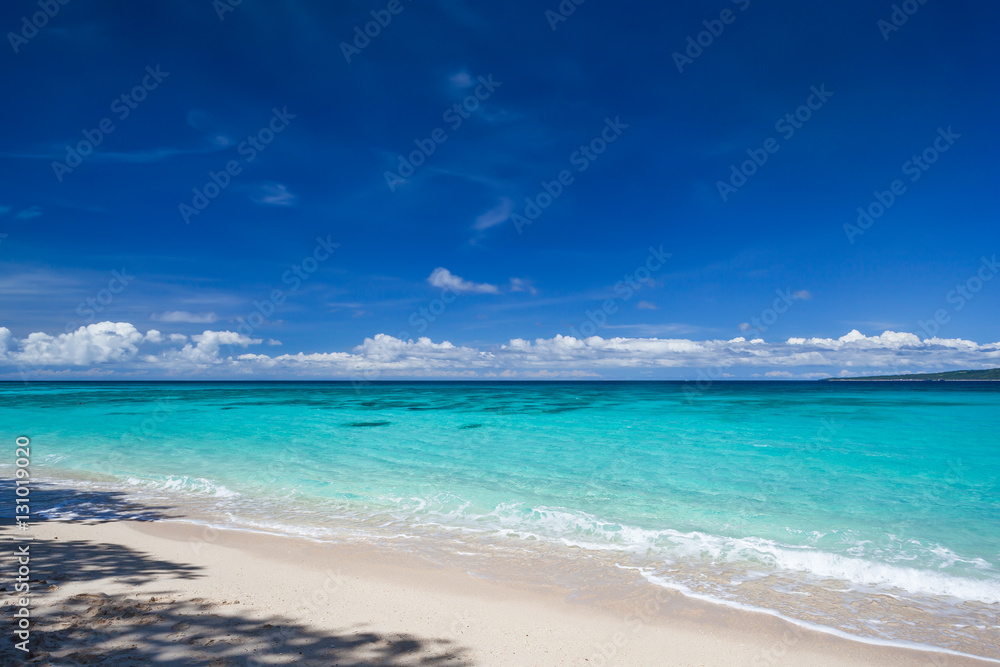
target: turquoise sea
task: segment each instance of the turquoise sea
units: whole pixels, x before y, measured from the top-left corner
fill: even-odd
[[[853,383],[791,382],[639,383],[91,383],[0,383],[0,420],[11,455],[0,462],[0,475],[12,477],[15,436],[31,437],[33,480],[93,491],[118,490],[138,499],[183,509],[181,514],[199,522],[334,541],[359,540],[468,557],[503,549],[569,562],[600,561],[642,576],[649,583],[720,603],[768,611],[801,623],[873,641],[923,645],[998,659],[1000,642],[1000,385],[992,383]],[[70,518],[92,511],[86,494],[74,494],[46,509],[46,516]]]

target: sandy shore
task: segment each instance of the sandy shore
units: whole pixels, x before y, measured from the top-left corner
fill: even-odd
[[[48,522],[32,525],[30,549],[34,625],[30,642],[32,661],[44,664],[138,664],[495,665],[741,665],[756,667],[787,665],[857,666],[866,665],[985,665],[983,661],[855,642],[793,626],[777,618],[700,603],[668,591],[611,598],[568,599],[566,590],[501,584],[455,570],[351,546],[326,545],[298,539],[234,531],[216,531],[177,521]],[[4,606],[7,630],[13,633],[12,556],[21,534],[4,526]],[[0,654],[2,664],[24,656],[4,640]]]

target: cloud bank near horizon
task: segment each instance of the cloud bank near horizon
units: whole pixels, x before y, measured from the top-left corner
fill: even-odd
[[[855,330],[839,338],[792,338],[779,342],[742,338],[706,340],[646,338],[557,336],[532,340],[519,338],[483,349],[423,338],[405,341],[383,333],[368,338],[348,352],[302,352],[273,356],[249,351],[265,341],[230,331],[205,331],[199,335],[166,334],[154,329],[142,334],[131,322],[101,322],[56,336],[39,331],[17,339],[6,327],[0,327],[0,376],[6,379],[141,378],[234,378],[332,379],[457,378],[480,379],[503,378],[675,378],[694,379],[757,378],[794,379],[893,372],[917,372],[1000,366],[1000,342],[982,344],[962,339],[920,338],[912,333],[888,331],[869,337]]]

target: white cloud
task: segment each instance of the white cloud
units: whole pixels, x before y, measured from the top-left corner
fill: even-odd
[[[81,327],[75,331],[54,336],[40,332],[32,333],[17,342],[17,351],[8,350],[5,355],[20,364],[32,366],[52,364],[86,366],[104,363],[129,361],[137,355],[139,345],[145,337],[129,323],[102,322]]]
[[[501,199],[498,205],[488,210],[477,217],[472,228],[478,231],[483,231],[506,221],[510,216],[513,210],[513,201],[506,197]]]
[[[22,339],[14,339],[8,329],[0,327],[0,366],[11,366],[32,370],[48,366],[74,366],[83,367],[104,364],[119,364],[123,369],[151,364],[157,370],[172,371],[183,365],[220,363],[225,360],[219,354],[222,345],[245,347],[262,342],[233,332],[208,332],[190,337],[194,344],[186,343],[188,337],[178,334],[164,335],[157,330],[150,330],[145,336],[129,323],[102,322],[80,327],[75,331],[54,336],[41,332],[32,333]],[[140,347],[145,344],[156,345],[185,345],[181,348],[169,347],[158,355],[140,356]]]
[[[187,336],[180,334],[170,334],[165,336],[157,330],[148,330],[145,336],[145,341],[154,344],[166,344],[170,343],[175,344],[182,344],[187,342]]]
[[[794,338],[776,343],[760,339],[702,340],[658,338],[591,337],[583,339],[560,335],[531,341],[518,338],[501,345],[482,349],[423,339],[404,341],[385,334],[374,335],[348,352],[325,352],[270,355],[247,353],[246,348],[264,341],[229,331],[207,331],[190,337],[151,330],[144,335],[129,323],[103,322],[55,336],[37,331],[17,340],[7,328],[0,327],[0,375],[13,376],[26,368],[35,375],[68,377],[63,366],[82,376],[111,369],[120,374],[238,377],[258,376],[355,378],[359,380],[398,377],[613,377],[671,371],[673,377],[695,377],[699,369],[714,369],[713,377],[810,378],[837,375],[862,375],[876,372],[920,372],[959,368],[1000,367],[1000,343],[983,344],[961,339],[920,339],[912,333],[887,331],[872,337],[853,331],[838,338]]]
[[[658,307],[654,304],[650,302],[644,300],[640,300],[637,305],[638,310],[639,309],[656,310]]]
[[[475,283],[454,275],[449,271],[442,267],[438,267],[432,272],[428,278],[428,283],[435,287],[448,288],[456,292],[461,293],[465,292],[499,294],[499,289],[495,285],[484,283]]]
[[[695,341],[686,339],[630,338],[604,339],[596,336],[584,339],[562,336],[530,342],[517,338],[502,348],[505,358],[527,365],[571,366],[601,368],[714,368],[759,367],[777,369],[788,367],[810,367],[831,368],[854,367],[891,368],[901,372],[933,369],[1000,365],[1000,343],[982,345],[958,339],[930,339],[922,341],[913,334],[887,331],[878,336],[867,337],[855,331],[837,339],[790,339],[785,342],[768,343],[761,339],[744,339]]]
[[[449,82],[456,88],[463,89],[472,86],[474,82],[470,74],[467,70],[463,70],[449,76]]]
[[[798,290],[792,294],[792,300],[809,300],[812,298],[812,294],[807,290]]]
[[[11,331],[5,327],[0,327],[0,359],[4,358],[14,342],[14,339]]]
[[[20,220],[27,220],[42,216],[41,208],[37,206],[32,206],[19,212],[15,215],[15,219]]]
[[[786,371],[767,371],[762,377],[774,379],[806,380],[823,378],[832,376],[830,373],[797,373]]]
[[[195,345],[187,344],[181,351],[181,355],[194,360],[212,363],[218,359],[218,354],[222,346],[234,347],[246,347],[250,345],[258,345],[262,343],[262,339],[252,339],[247,336],[235,332],[225,331],[219,332],[206,330],[202,334],[190,336]]]
[[[147,355],[140,360],[144,366],[169,373],[186,372],[195,372],[211,367],[226,366],[228,371],[234,374],[245,374],[246,370],[233,363],[233,354],[237,352],[236,348],[244,348],[250,345],[260,345],[263,339],[252,339],[244,335],[228,331],[205,331],[201,334],[191,336],[192,343],[187,343],[181,349],[169,348],[156,355]]]
[[[267,205],[280,206],[293,206],[297,200],[297,196],[290,192],[285,185],[276,183],[263,185],[258,188],[254,197],[254,201]]]
[[[150,316],[151,321],[155,321],[173,323],[196,323],[200,324],[217,322],[218,318],[214,312],[193,313],[188,311],[167,311],[162,313],[155,313]]]
[[[510,292],[528,292],[533,295],[538,294],[538,290],[528,280],[519,278],[510,278]]]

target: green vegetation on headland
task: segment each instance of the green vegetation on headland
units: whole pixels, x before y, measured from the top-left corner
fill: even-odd
[[[822,381],[1000,381],[1000,368],[979,370],[967,370],[933,373],[910,374],[841,378],[827,378]]]

